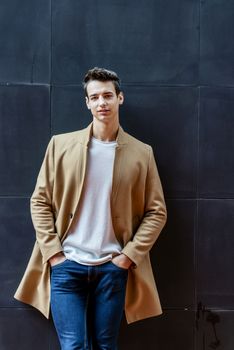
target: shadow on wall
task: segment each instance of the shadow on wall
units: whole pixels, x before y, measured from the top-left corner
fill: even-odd
[[[202,345],[203,345],[202,349],[207,349],[206,345],[211,349],[218,349],[221,345],[221,341],[218,336],[217,328],[217,324],[221,322],[221,318],[220,315],[208,309],[200,302],[199,301],[196,317],[196,327],[199,331],[200,321],[202,325],[202,330],[201,334],[202,338]],[[204,327],[204,323],[208,324],[208,330],[206,324]]]

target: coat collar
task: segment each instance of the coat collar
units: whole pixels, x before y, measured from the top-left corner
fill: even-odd
[[[87,147],[92,136],[92,131],[93,123],[90,123],[87,128],[81,130],[80,133],[79,141]],[[116,140],[117,141],[117,145],[120,146],[128,143],[128,139],[127,134],[126,134],[121,126],[119,126],[119,127]]]

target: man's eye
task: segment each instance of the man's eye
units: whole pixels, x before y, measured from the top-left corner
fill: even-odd
[[[94,101],[98,99],[96,98],[98,97],[94,96],[92,98],[91,96],[91,101]]]

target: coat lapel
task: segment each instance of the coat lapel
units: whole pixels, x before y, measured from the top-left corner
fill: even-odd
[[[119,127],[119,131],[118,132],[116,142],[117,140],[117,145],[116,149],[114,165],[113,173],[112,188],[111,200],[113,209],[114,202],[116,198],[121,178],[121,175],[124,164],[126,164],[125,159],[124,161],[125,155],[125,149],[127,142],[127,137],[125,133],[121,127]]]
[[[73,223],[77,213],[78,208],[84,183],[87,164],[88,149],[88,145],[92,134],[92,123],[88,125],[88,127],[84,129],[79,132],[79,137],[77,140],[77,146],[80,145],[77,148],[77,159],[75,169],[75,173],[78,175],[74,177],[80,179],[80,181],[75,183],[74,187],[78,189],[77,191],[76,200],[75,198],[76,203],[72,213],[69,215],[72,215],[71,219],[65,233],[62,238],[62,242],[65,239]]]

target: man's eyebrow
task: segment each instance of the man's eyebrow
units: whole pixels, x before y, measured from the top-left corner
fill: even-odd
[[[99,94],[96,93],[94,94],[89,95],[89,97],[97,96]]]
[[[102,93],[99,93],[104,95],[107,94],[113,94],[113,92],[111,91],[106,91]],[[94,93],[94,94],[89,95],[89,97],[93,97],[99,95],[98,93]]]

